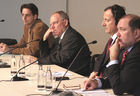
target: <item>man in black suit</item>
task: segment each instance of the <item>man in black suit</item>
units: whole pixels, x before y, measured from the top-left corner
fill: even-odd
[[[85,76],[89,76],[89,72],[90,56],[91,52],[90,52],[87,44],[83,36],[70,26],[69,18],[67,14],[65,12],[61,11],[56,11],[58,12],[53,13],[50,18],[50,27],[45,34],[43,38],[43,41],[40,42],[41,57],[39,60],[39,64],[55,64],[65,68],[68,68],[71,63],[75,57],[76,55],[83,46],[83,48],[81,52],[74,62],[75,63],[71,66],[70,70]],[[54,43],[52,46],[52,48],[48,48],[48,36],[52,33],[55,38]],[[59,36],[59,40],[58,38]]]
[[[120,19],[120,20],[117,26],[118,30],[117,35],[118,37],[115,43],[110,49],[110,62],[105,66],[106,68],[104,72],[107,79],[102,79],[102,88],[106,88],[109,83],[113,89],[114,93],[117,95],[121,95],[125,93],[131,94],[135,96],[140,96],[140,75],[139,77],[140,69],[140,17],[136,15],[129,14]],[[98,84],[97,80],[93,79],[90,83],[87,84],[86,89],[89,90],[97,88]],[[120,55],[120,51],[122,51],[121,53]],[[123,50],[120,49],[124,48],[123,49]]]
[[[98,76],[102,77],[103,71],[104,71],[102,67],[108,63],[109,61],[109,52],[108,50],[111,45],[113,45],[114,41],[116,40],[117,36],[116,34],[118,29],[117,30],[117,25],[120,18],[124,16],[126,14],[125,12],[125,8],[119,5],[115,4],[115,5],[110,6],[104,9],[104,14],[103,18],[102,25],[105,29],[105,32],[110,35],[110,38],[107,43],[103,52],[97,59],[94,65],[94,69],[89,78],[86,82],[90,81],[91,80],[96,77],[98,77],[95,75],[100,75]]]

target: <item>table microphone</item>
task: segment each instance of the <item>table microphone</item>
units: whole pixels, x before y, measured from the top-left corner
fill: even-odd
[[[0,21],[0,22],[4,22],[6,20],[3,19],[1,20]]]
[[[21,68],[17,71],[16,75],[12,77],[11,81],[23,81],[30,80],[24,77],[18,77],[18,73],[25,68],[33,64],[39,60],[38,58],[37,60],[36,60],[29,64]]]
[[[50,92],[49,96],[53,94],[56,94],[61,92],[63,91],[59,90],[58,89],[59,86],[66,74],[74,63],[76,59],[79,55],[84,47],[87,45],[92,44],[96,44],[98,42],[95,40],[91,42],[86,44],[80,48],[80,49],[73,60],[70,64],[63,76],[60,80],[58,84],[54,90]]]
[[[1,54],[0,55],[0,56],[12,51],[13,50],[17,49],[18,48],[24,47],[26,45],[31,43],[35,41],[40,41],[40,39],[36,39],[34,40],[33,40],[29,42],[25,43],[21,45],[11,49]]]

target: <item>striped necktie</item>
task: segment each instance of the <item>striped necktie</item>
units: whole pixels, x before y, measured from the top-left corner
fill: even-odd
[[[128,53],[128,50],[127,50],[123,53],[122,62],[121,60],[121,65],[122,65]]]

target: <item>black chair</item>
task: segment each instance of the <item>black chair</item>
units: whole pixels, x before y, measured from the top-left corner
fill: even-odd
[[[94,62],[95,64],[96,60],[100,55],[101,54],[95,54],[91,56],[90,67],[90,73],[93,72],[94,66]]]
[[[17,40],[16,39],[4,38],[0,38],[0,43],[4,43],[8,45],[12,45],[17,44]]]

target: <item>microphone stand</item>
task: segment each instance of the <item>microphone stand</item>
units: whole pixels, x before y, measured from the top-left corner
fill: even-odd
[[[26,45],[31,43],[32,42],[36,41],[40,41],[40,39],[35,39],[37,40],[33,40],[22,45],[11,49],[5,52],[4,52],[1,54],[0,55],[1,56],[5,54],[14,50],[18,48],[20,48]]]
[[[22,77],[18,77],[18,73],[23,69],[33,64],[39,60],[38,58],[37,60],[36,60],[33,62],[21,68],[17,71],[16,75],[11,78],[11,81],[24,81],[29,80],[29,79]]]
[[[7,51],[0,54],[1,57],[3,55],[16,49],[20,47],[15,47],[17,48],[13,48]]]
[[[78,52],[73,60],[70,64],[63,76],[60,80],[58,84],[54,90],[50,92],[49,96],[53,94],[56,94],[62,92],[61,90],[58,90],[58,88],[63,79],[71,67],[75,61],[77,57],[78,57],[82,50],[86,45],[93,44],[97,43],[96,39],[95,41],[93,41],[81,47],[81,48]]]
[[[22,45],[14,48],[12,48],[9,50],[0,54],[0,56],[1,56],[16,49],[19,48],[20,48],[26,45],[31,43],[32,42],[36,41],[40,41],[40,39],[35,39],[37,40],[33,40]],[[1,65],[0,63],[0,68],[7,68],[11,66],[6,63],[2,63]]]

